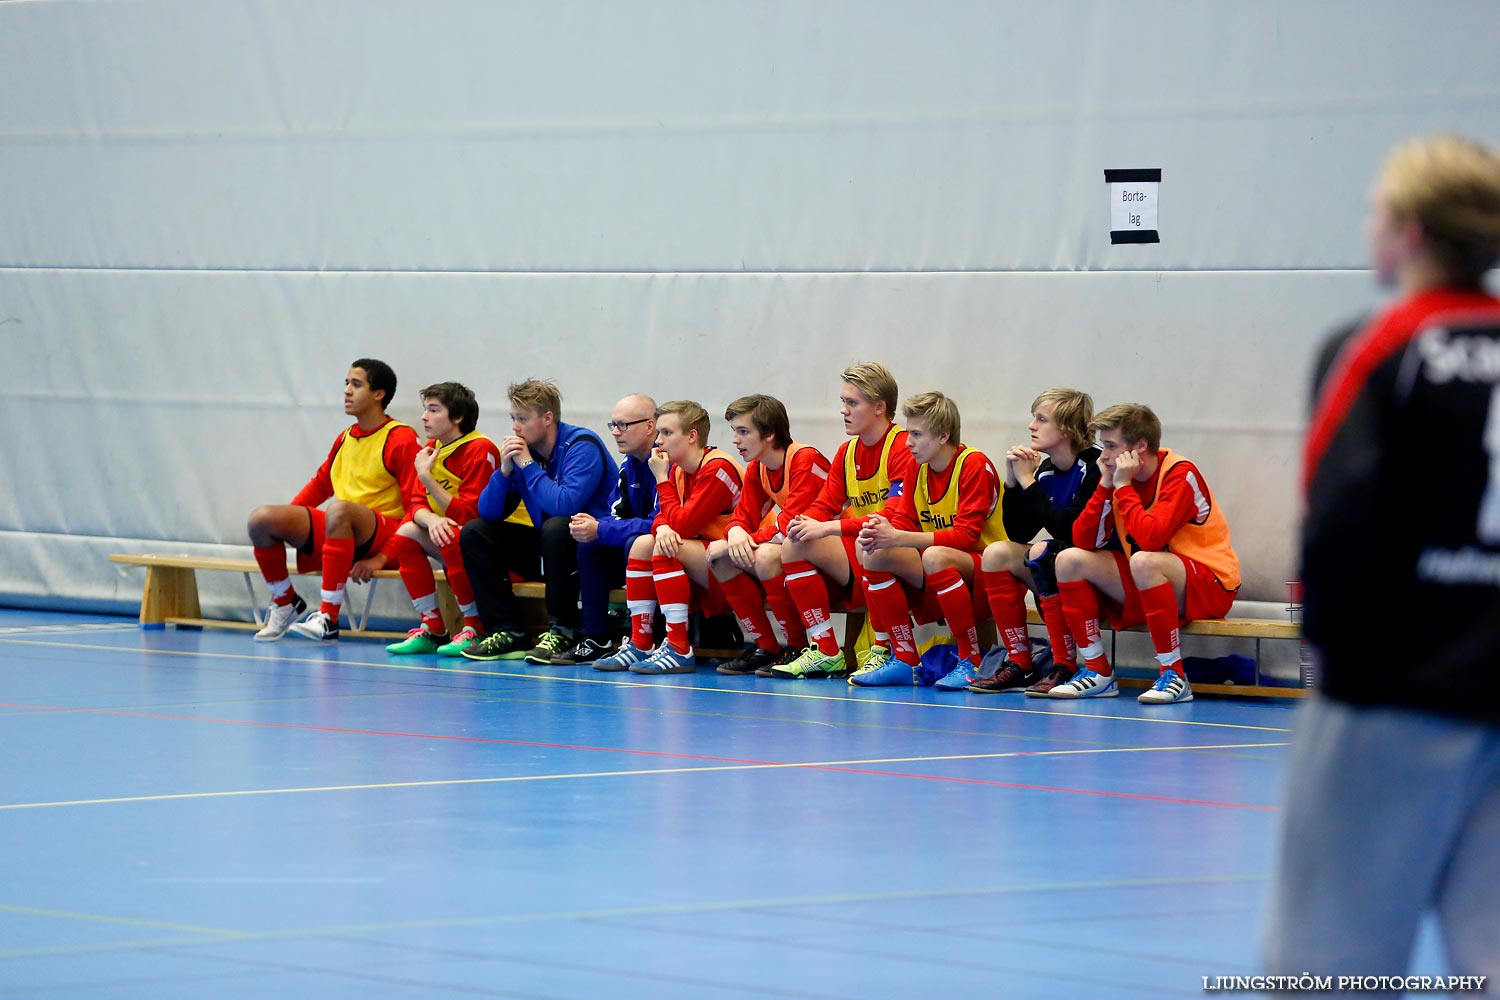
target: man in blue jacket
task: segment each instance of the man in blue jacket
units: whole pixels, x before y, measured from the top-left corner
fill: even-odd
[[[623,398],[614,406],[608,426],[618,449],[624,456],[606,515],[597,518],[586,511],[573,516],[570,525],[571,536],[579,543],[578,562],[582,604],[578,644],[552,658],[554,664],[591,663],[615,650],[608,624],[609,591],[624,583],[626,553],[637,536],[651,534],[653,520],[657,513],[659,495],[654,477],[647,463],[656,439],[656,403],[650,396],[634,394]]]
[[[500,443],[501,465],[479,497],[477,518],[464,525],[459,541],[486,635],[462,652],[466,658],[484,661],[525,657],[532,662],[549,663],[554,655],[575,645],[579,590],[577,545],[568,528],[571,517],[581,512],[599,516],[607,512],[614,471],[601,438],[594,431],[560,422],[561,397],[554,382],[530,379],[508,387],[513,434]],[[526,579],[545,579],[549,628],[534,647],[527,641],[517,616],[510,575],[514,572]],[[523,501],[534,526],[530,527],[505,520]]]

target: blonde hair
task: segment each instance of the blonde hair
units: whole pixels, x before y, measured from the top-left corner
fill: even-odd
[[[1042,392],[1032,401],[1030,409],[1034,413],[1044,404],[1050,403],[1053,407],[1050,419],[1062,435],[1071,441],[1076,452],[1093,445],[1093,434],[1090,423],[1093,418],[1093,402],[1090,394],[1070,388],[1051,388]]]
[[[683,400],[674,400],[661,404],[654,413],[658,419],[663,415],[672,414],[677,416],[682,432],[686,434],[691,431],[696,431],[698,435],[698,445],[706,448],[710,425],[710,417],[705,408],[695,401]]]
[[[893,419],[896,411],[898,392],[897,380],[887,367],[878,362],[865,362],[849,366],[841,374],[842,381],[851,385],[871,403],[884,402],[886,407],[886,419]]]
[[[1377,194],[1397,222],[1416,221],[1425,235],[1427,249],[1436,264],[1455,282],[1477,283],[1500,256],[1500,156],[1484,145],[1452,134],[1410,140],[1395,148],[1386,160],[1377,184]]]
[[[902,412],[905,419],[920,418],[924,423],[927,431],[935,437],[947,434],[949,443],[958,445],[960,437],[960,415],[956,403],[941,392],[929,391],[909,397],[902,405]]]
[[[1096,414],[1087,427],[1091,433],[1103,430],[1118,430],[1127,447],[1140,440],[1145,440],[1150,450],[1155,453],[1160,448],[1161,426],[1158,416],[1148,407],[1141,404],[1116,404]]]
[[[551,411],[555,420],[561,422],[561,398],[560,393],[554,381],[532,378],[508,386],[507,395],[512,406],[531,410],[540,415]]]

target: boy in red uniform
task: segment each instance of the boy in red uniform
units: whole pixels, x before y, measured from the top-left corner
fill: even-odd
[[[851,599],[863,598],[859,582],[856,537],[870,515],[883,511],[915,479],[916,467],[906,443],[906,432],[893,422],[898,392],[896,379],[883,364],[873,362],[852,365],[842,373],[841,408],[845,432],[852,440],[843,443],[834,458],[822,495],[802,514],[789,521],[782,553],[786,584],[806,628],[810,646],[794,662],[773,668],[774,677],[799,679],[847,676],[851,670],[833,632],[829,583],[845,588]],[[868,656],[883,664],[889,647],[876,645]],[[889,637],[876,631],[876,641],[889,643]]]
[[[958,644],[959,663],[937,683],[943,690],[964,690],[977,679],[980,659],[974,599],[968,585],[977,578],[984,548],[1005,538],[1000,502],[1000,480],[988,457],[960,443],[960,415],[955,402],[939,392],[925,392],[909,398],[903,405],[908,445],[918,468],[911,488],[892,500],[890,515],[871,515],[858,535],[867,607],[877,634],[890,635],[889,654],[848,680],[858,686],[910,685],[918,682],[919,655],[915,642],[904,584],[922,592],[928,615],[944,617]]]
[[[289,630],[315,640],[337,640],[339,616],[347,580],[366,582],[391,559],[387,546],[406,512],[415,479],[414,460],[420,445],[413,429],[385,415],[397,380],[392,368],[377,359],[360,359],[353,362],[345,379],[344,410],[356,423],[340,433],[324,462],[288,505],[259,506],[249,516],[248,531],[254,554],[273,597],[264,627],[255,634],[256,641],[277,640]],[[322,569],[321,605],[301,622],[292,623],[307,607],[290,582],[285,549],[286,544],[297,550],[299,571]],[[317,508],[332,498],[326,510]]]
[[[478,497],[500,463],[500,451],[493,441],[475,430],[479,411],[473,391],[454,381],[427,386],[421,393],[424,405],[422,424],[429,443],[418,451],[415,461],[421,506],[401,525],[390,546],[399,559],[402,580],[422,621],[405,640],[386,646],[388,653],[458,656],[475,641],[482,626],[459,544],[460,527],[477,515]],[[437,605],[435,578],[429,558],[439,558],[466,624],[450,638]]]
[[[1054,686],[1071,680],[1076,670],[1076,647],[1067,626],[1056,581],[1055,560],[1058,552],[1072,545],[1072,526],[1096,490],[1100,479],[1099,450],[1092,445],[1093,404],[1090,395],[1073,389],[1057,388],[1044,391],[1033,402],[1029,445],[1012,447],[1007,453],[1002,509],[1008,539],[986,547],[982,562],[985,588],[1000,638],[1007,650],[1007,661],[992,677],[974,682],[968,690],[980,693],[1023,691],[1029,696],[1045,696]],[[1028,590],[1032,591],[1043,614],[1053,658],[1053,668],[1041,678],[1033,669],[1025,599]],[[1030,543],[1043,530],[1050,537],[1046,541]]]
[[[1119,404],[1100,412],[1088,426],[1099,434],[1101,482],[1073,528],[1074,547],[1059,553],[1055,564],[1065,615],[1083,662],[1075,677],[1048,692],[1054,698],[1114,697],[1119,691],[1100,638],[1098,623],[1101,601],[1116,630],[1146,623],[1161,671],[1157,682],[1137,699],[1143,704],[1168,704],[1193,700],[1181,661],[1178,624],[1223,616],[1230,610],[1240,584],[1240,572],[1226,520],[1199,469],[1183,457],[1160,447],[1161,424],[1152,410],[1140,404]]]
[[[829,460],[817,449],[792,440],[785,405],[772,396],[757,394],[734,400],[726,410],[734,445],[746,465],[743,490],[724,539],[710,542],[707,552],[711,571],[737,617],[749,643],[739,657],[720,665],[717,672],[730,675],[752,674],[790,660],[772,631],[765,607],[768,602],[791,648],[800,652],[807,644],[807,632],[786,588],[780,553],[788,524],[821,494],[829,474]]]
[[[648,465],[656,481],[660,505],[651,536],[641,536],[633,542],[627,560],[626,591],[632,626],[632,641],[613,655],[594,662],[594,669],[651,675],[695,672],[697,663],[688,638],[688,622],[693,596],[692,585],[710,588],[707,543],[724,537],[742,488],[742,470],[724,452],[705,443],[711,425],[707,411],[695,401],[670,401],[656,409],[657,441]],[[667,626],[666,640],[652,653],[651,648],[653,622],[658,601]]]

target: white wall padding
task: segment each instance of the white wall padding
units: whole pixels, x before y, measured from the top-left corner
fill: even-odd
[[[0,404],[12,441],[0,456],[0,598],[112,606],[120,587],[101,550],[242,544],[250,506],[287,500],[320,460],[341,423],[338,393],[347,362],[364,354],[388,359],[402,378],[394,412],[414,420],[416,387],[456,377],[479,390],[485,430],[503,433],[504,385],[528,374],[560,379],[567,418],[598,425],[624,391],[701,399],[714,414],[744,391],[772,391],[788,401],[798,434],[831,450],[838,442],[836,373],[851,360],[884,359],[908,391],[941,387],[961,403],[968,443],[997,451],[1020,439],[1032,394],[1057,383],[1088,388],[1099,402],[1148,401],[1166,421],[1166,441],[1199,461],[1226,509],[1246,568],[1245,596],[1276,601],[1293,566],[1296,452],[1312,341],[1338,319],[1374,302],[1360,235],[1366,189],[1385,150],[1402,137],[1446,128],[1500,138],[1500,93],[1492,51],[1500,14],[1492,3],[1268,0],[1264,4],[951,2],[491,2],[487,0],[56,0],[0,4]],[[1111,246],[1104,169],[1161,168],[1160,245]]]

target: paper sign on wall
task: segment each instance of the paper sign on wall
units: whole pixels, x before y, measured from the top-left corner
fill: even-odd
[[[1111,225],[1111,242],[1115,244],[1138,243],[1159,243],[1158,224],[1158,199],[1161,176],[1161,169],[1117,169],[1104,171],[1109,190]]]

